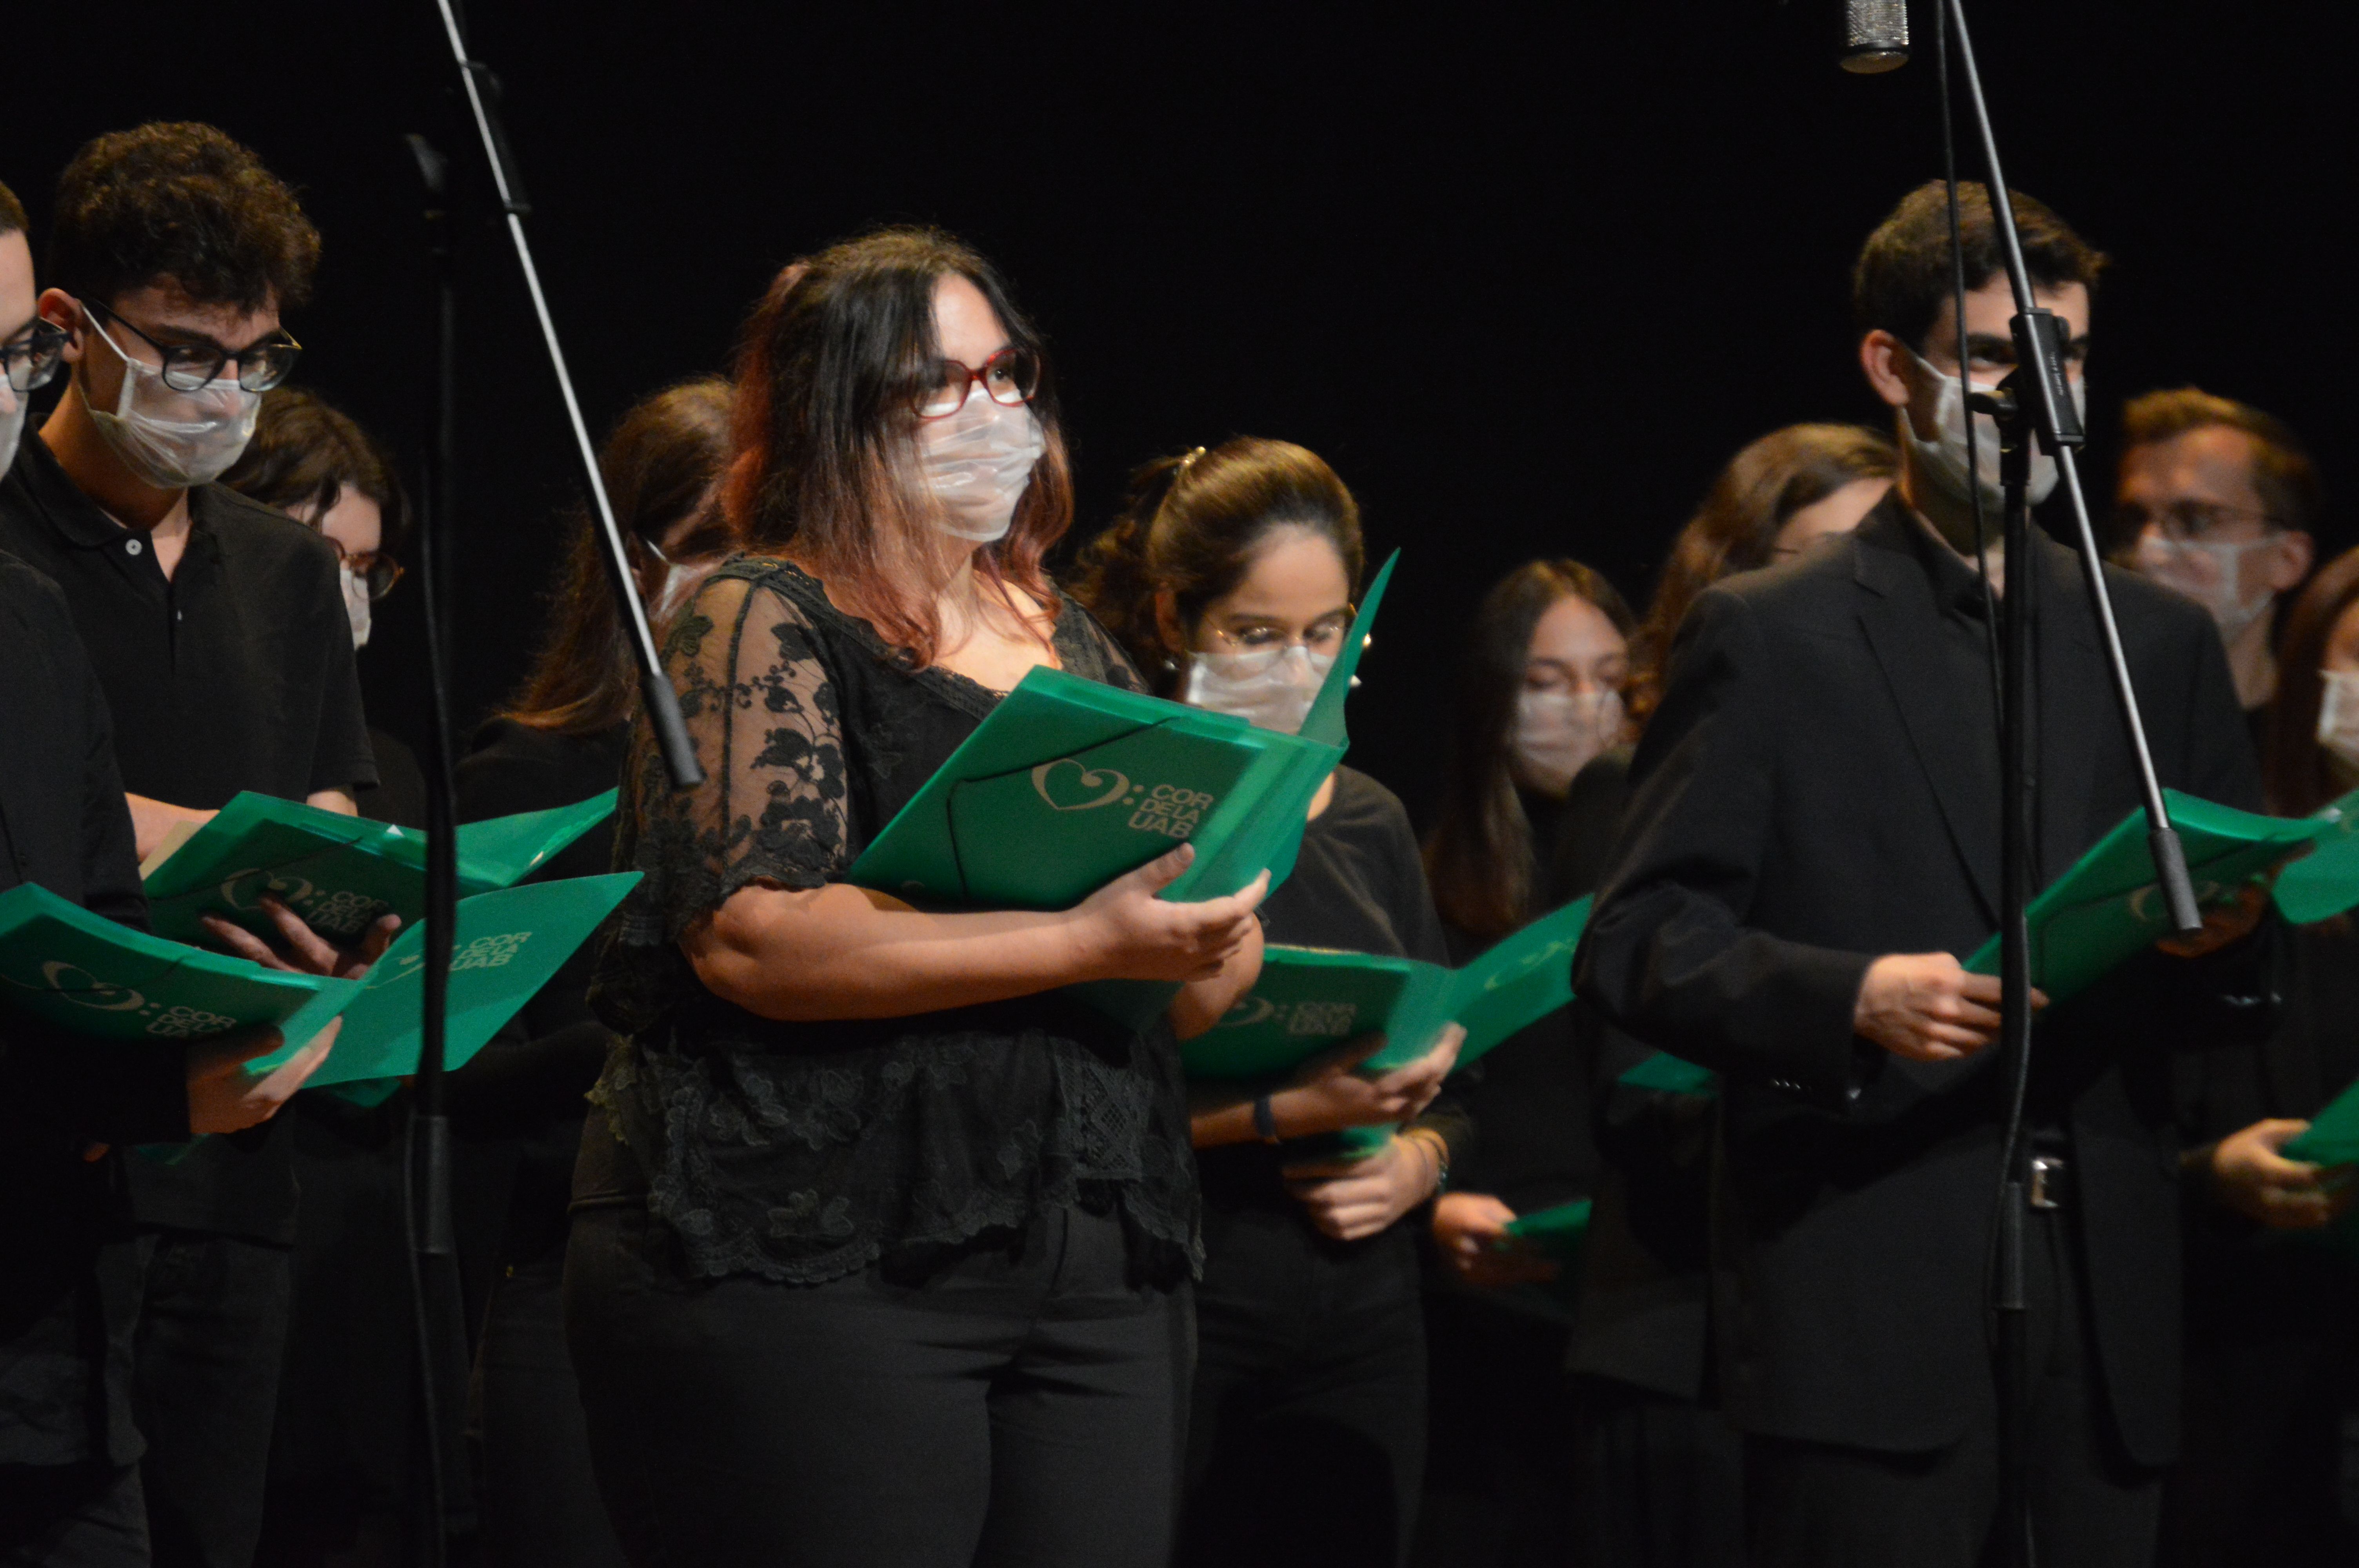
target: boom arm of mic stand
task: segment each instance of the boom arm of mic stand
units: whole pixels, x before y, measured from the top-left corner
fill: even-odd
[[[632,579],[629,556],[601,476],[594,447],[586,426],[522,222],[526,209],[507,144],[484,90],[484,66],[469,55],[451,0],[435,0],[491,170],[508,231],[559,387],[598,522],[610,587],[627,629],[647,710],[669,777],[676,788],[689,788],[703,779],[679,711],[677,696],[663,671],[647,617]]]
[[[1963,0],[1944,0],[1956,38],[1966,85],[1984,157],[1992,210],[2017,309],[2015,338],[2025,382],[2031,390],[2032,411],[2042,446],[2056,458],[2074,516],[2086,585],[2101,628],[2107,662],[2139,773],[2148,827],[2148,845],[2174,927],[2183,935],[2200,932],[2202,925],[2185,860],[2157,773],[2103,571],[2103,563],[2079,478],[2075,449],[2083,438],[2076,411],[2072,414],[2054,338],[2037,319],[2044,316],[2034,297],[1964,12]],[[1964,322],[1958,323],[1961,355],[1964,354]]]

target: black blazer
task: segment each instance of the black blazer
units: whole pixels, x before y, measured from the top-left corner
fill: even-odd
[[[1714,1336],[1719,1396],[1736,1425],[1749,1433],[1897,1451],[1930,1450],[1960,1438],[1989,1384],[1984,1279],[1998,1155],[1995,1051],[1952,1065],[1909,1064],[1854,1037],[1852,1013],[1864,972],[1876,955],[1976,948],[1995,928],[1999,823],[1994,700],[1985,677],[1949,678],[1935,581],[1937,543],[1894,500],[1847,537],[1706,591],[1682,626],[1664,700],[1636,756],[1633,803],[1575,972],[1583,997],[1638,1039],[1722,1072],[1725,1080],[1713,1197]],[[2082,1241],[2105,1386],[2123,1442],[2139,1462],[2166,1463],[2176,1447],[2179,1346],[2176,1154],[2165,1047],[2219,1038],[2250,989],[2248,954],[2237,950],[2193,964],[2150,952],[2042,1019],[2035,1033],[2033,1117],[2070,1137]],[[2076,557],[2043,536],[2036,544],[2038,853],[2044,875],[2059,873],[2140,801],[2127,736],[2116,717]],[[2258,775],[2215,631],[2198,606],[2112,570],[2107,576],[2162,781],[2226,805],[2258,807]]]
[[[128,1406],[129,1343],[138,1307],[138,1265],[128,1234],[122,1153],[93,1162],[81,1158],[88,1144],[178,1141],[188,1137],[184,1053],[165,1044],[117,1046],[67,1036],[0,1001],[0,1465],[133,1462],[142,1452]],[[32,881],[97,914],[145,929],[147,919],[130,819],[113,752],[107,707],[57,585],[13,557],[0,553],[0,891]]]

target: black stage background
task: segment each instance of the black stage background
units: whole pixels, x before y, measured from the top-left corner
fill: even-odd
[[[1082,486],[1081,535],[1103,523],[1137,460],[1239,431],[1292,438],[1328,455],[1363,499],[1376,546],[1408,553],[1355,713],[1356,761],[1426,808],[1460,630],[1481,588],[1525,557],[1568,552],[1604,568],[1634,600],[1711,474],[1739,443],[1787,420],[1873,415],[1848,348],[1847,266],[1857,242],[1908,187],[1940,173],[1928,5],[1918,5],[1919,60],[1888,79],[1852,79],[1836,69],[1837,0],[1629,5],[916,7],[475,1],[474,48],[502,73],[546,283],[594,426],[665,382],[723,365],[741,313],[784,260],[882,220],[939,222],[995,255],[1053,338]],[[2101,476],[2123,395],[2188,380],[2284,414],[2319,448],[2332,491],[2346,494],[2345,434],[2359,420],[2347,210],[2359,153],[2348,38],[2313,0],[2190,7],[1985,0],[1973,7],[2008,168],[2117,259],[2101,301],[2093,389]],[[299,0],[201,6],[54,1],[13,8],[1,173],[43,221],[54,172],[87,135],[155,118],[202,117],[245,140],[300,189],[328,245],[317,303],[292,318],[309,382],[415,457],[427,436],[431,341],[418,189],[399,136],[424,127],[473,167],[430,0]],[[465,243],[460,713],[480,716],[513,685],[529,651],[559,516],[578,492],[559,406],[503,237],[479,221]],[[361,661],[375,720],[415,736],[425,714],[417,593],[402,589]]]

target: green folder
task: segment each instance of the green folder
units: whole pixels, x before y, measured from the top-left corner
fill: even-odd
[[[2057,1002],[2076,995],[2122,962],[2172,933],[2148,849],[2144,814],[2134,810],[2062,876],[2033,899],[2028,908],[2031,980]],[[2181,840],[2199,903],[2209,906],[2227,901],[2256,878],[2277,867],[2333,828],[2321,818],[2284,819],[2249,813],[2165,790],[2171,818]],[[1995,934],[1964,965],[1973,973],[1996,973],[2000,938]]]
[[[1367,596],[1299,735],[1278,734],[1241,719],[1121,689],[1045,667],[1032,668],[854,860],[848,881],[920,903],[967,908],[1062,910],[1186,841],[1197,846],[1197,860],[1160,896],[1175,902],[1200,902],[1238,892],[1266,869],[1275,885],[1292,871],[1312,799],[1345,753],[1343,705],[1394,562],[1389,559]],[[1136,1029],[1164,1011],[1178,987],[1162,982],[1114,981],[1073,988],[1094,1006]]]
[[[1314,1055],[1358,1035],[1381,1031],[1387,1042],[1363,1065],[1365,1071],[1385,1071],[1406,1065],[1425,1053],[1446,1024],[1455,1022],[1467,1028],[1459,1064],[1469,1064],[1516,1032],[1571,1001],[1570,962],[1592,904],[1584,898],[1524,927],[1460,969],[1399,957],[1277,946],[1266,948],[1256,988],[1212,1029],[1182,1044],[1183,1062],[1190,1076],[1210,1078],[1264,1078],[1287,1073]]]
[[[538,882],[479,894],[459,901],[447,1010],[445,1063],[452,1070],[463,1065],[539,990],[641,879],[634,871]],[[384,1087],[416,1071],[421,1041],[425,925],[410,925],[358,983],[358,995],[334,1008],[323,998],[286,1026],[289,1044],[256,1065],[277,1065],[340,1011],[345,1023],[335,1047],[309,1082],[314,1088],[371,1082]]]
[[[1718,1094],[1717,1074],[1667,1053],[1656,1052],[1619,1075],[1615,1082],[1636,1088],[1708,1098]]]
[[[417,1066],[422,1009],[423,924],[410,926],[363,979],[344,979],[289,973],[142,933],[102,918],[40,887],[25,883],[0,895],[0,1005],[82,1034],[114,1042],[186,1039],[262,1023],[281,1028],[286,1044],[252,1064],[263,1071],[281,1065],[340,1015],[343,1031],[306,1087],[335,1089],[364,1103],[381,1098]],[[478,895],[460,903],[445,1046],[449,1066],[462,1065],[539,989],[639,880],[634,872],[538,883]]]
[[[208,951],[137,931],[97,915],[37,884],[25,883],[0,893],[0,1008],[31,1015],[52,1025],[110,1042],[185,1039],[263,1023],[288,1029],[288,1039],[303,1043],[359,992],[363,982],[271,970],[246,959]],[[317,1022],[289,1022],[306,1011]]]
[[[1583,1198],[1519,1216],[1504,1227],[1507,1234],[1521,1240],[1530,1249],[1569,1267],[1577,1261],[1591,1221],[1593,1200]]]
[[[2283,1152],[2288,1158],[2324,1164],[2359,1163],[2359,1083],[2347,1087],[2312,1119],[2310,1127],[2285,1145]]]
[[[1176,902],[1200,901],[1235,892],[1266,870],[1290,869],[1312,797],[1343,755],[1342,702],[1389,570],[1387,562],[1299,736],[1261,730],[1244,719],[1121,689],[1045,667],[1032,668],[859,856],[848,879],[859,885],[936,904],[991,908],[1063,909],[1186,841],[1196,845],[1198,860],[1162,895]]]
[[[2282,915],[2293,924],[2310,924],[2345,913],[2359,904],[2359,791],[2337,799],[2313,816],[2327,826],[2310,854],[2286,866],[2276,882],[2275,898]]]
[[[412,925],[424,914],[425,833],[245,791],[142,871],[156,929],[162,935],[194,944],[208,939],[200,916],[213,914],[268,937],[276,929],[256,902],[265,892],[277,896],[323,936],[342,942],[358,938],[377,917],[390,911]],[[574,805],[462,825],[457,831],[459,890],[462,897],[511,886],[613,813],[617,792],[610,791]]]

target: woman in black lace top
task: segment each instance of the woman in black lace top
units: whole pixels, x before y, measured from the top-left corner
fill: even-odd
[[[1258,889],[1194,905],[1154,898],[1188,861],[1183,849],[1060,913],[923,913],[842,881],[855,857],[1027,669],[1043,664],[1125,687],[1136,679],[1107,635],[1047,583],[1038,562],[1070,520],[1071,487],[1036,337],[984,260],[939,233],[894,230],[842,245],[784,271],[747,325],[738,369],[737,452],[724,502],[747,553],[716,570],[669,630],[666,656],[707,781],[675,792],[643,733],[626,770],[617,860],[646,873],[600,966],[592,1000],[624,1040],[597,1087],[579,1170],[566,1282],[568,1323],[602,1493],[635,1563],[1156,1564],[1169,1545],[1199,1206],[1172,1025],[1129,1032],[1058,989],[1114,977],[1183,982],[1173,1022],[1213,1020],[1258,973]]]
[[[1379,1076],[1353,1070],[1377,1039],[1328,1055],[1288,1084],[1198,1087],[1193,1130],[1204,1187],[1206,1261],[1197,1297],[1199,1341],[1179,1562],[1192,1564],[1375,1567],[1402,1560],[1409,1543],[1424,1458],[1425,1361],[1416,1242],[1405,1218],[1440,1189],[1469,1128],[1451,1102],[1432,1103],[1463,1036],[1453,1027],[1416,1064]],[[1364,557],[1357,507],[1341,480],[1317,455],[1288,443],[1244,438],[1144,469],[1126,515],[1091,546],[1081,595],[1176,698],[1293,732],[1343,643]],[[1262,910],[1270,942],[1445,961],[1444,937],[1405,809],[1376,780],[1341,767],[1313,802],[1297,867]],[[1325,1134],[1353,1127],[1394,1129],[1365,1158],[1341,1160]]]

